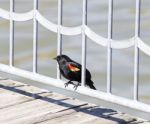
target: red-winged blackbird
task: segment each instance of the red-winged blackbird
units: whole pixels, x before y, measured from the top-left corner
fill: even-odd
[[[69,80],[66,84],[65,82],[65,87],[69,85],[67,84],[74,84],[74,88],[77,89],[78,86],[81,85],[81,72],[82,66],[78,63],[70,59],[68,56],[64,55],[60,55],[55,58],[53,59],[57,60],[57,61],[59,65],[60,72],[65,78]],[[86,68],[86,74],[85,85],[89,86],[92,89],[96,90],[96,89],[93,84],[95,83],[91,80],[91,75],[89,71]],[[72,81],[77,81],[78,83],[76,86]]]

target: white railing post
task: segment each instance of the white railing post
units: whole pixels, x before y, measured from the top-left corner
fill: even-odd
[[[12,16],[12,14],[15,10],[15,1],[14,0],[10,0],[10,30],[9,43],[10,41],[9,46],[9,64],[10,66],[14,66],[14,22]]]
[[[82,18],[82,24],[83,28],[82,29],[82,75],[81,73],[82,77],[81,75],[82,79],[81,77],[81,83],[83,87],[85,85],[86,73],[86,55],[87,41],[86,42],[87,38],[85,34],[84,27],[86,24],[87,26],[87,0],[83,0],[83,6],[82,10],[83,8],[82,15],[83,13]]]
[[[111,93],[112,85],[112,50],[111,46],[112,32],[113,17],[113,0],[109,0],[108,7],[108,37],[107,52],[107,93]]]
[[[134,95],[134,100],[138,100],[138,91],[139,77],[139,50],[137,41],[135,41],[134,52],[135,56],[134,54],[134,94],[133,97]],[[135,37],[140,37],[140,14],[141,0],[136,0],[136,10],[135,25]]]
[[[38,48],[38,23],[35,16],[36,16],[36,11],[38,8],[38,0],[34,0],[33,7],[34,11],[33,24],[33,72],[36,73],[37,73],[37,60],[38,52],[37,54]]]
[[[57,55],[61,55],[62,53],[62,35],[60,31],[60,27],[62,24],[63,9],[63,0],[58,0],[58,22],[57,35]],[[59,66],[57,63],[57,79],[60,79],[61,77],[61,75],[59,70]]]

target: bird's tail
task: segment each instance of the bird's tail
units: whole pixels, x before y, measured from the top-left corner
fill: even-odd
[[[87,84],[91,89],[96,90],[95,85],[94,87],[94,82],[91,80],[90,79],[87,83]]]

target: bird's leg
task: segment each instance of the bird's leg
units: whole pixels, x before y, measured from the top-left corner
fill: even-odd
[[[74,84],[74,90],[77,90],[78,86],[81,86],[81,83],[79,82],[76,84]]]
[[[69,84],[73,84],[73,82],[71,80],[66,83],[65,84],[65,88],[68,87]]]

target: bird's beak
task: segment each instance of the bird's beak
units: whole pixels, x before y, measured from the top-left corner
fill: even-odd
[[[55,60],[57,60],[57,57],[52,58]]]

